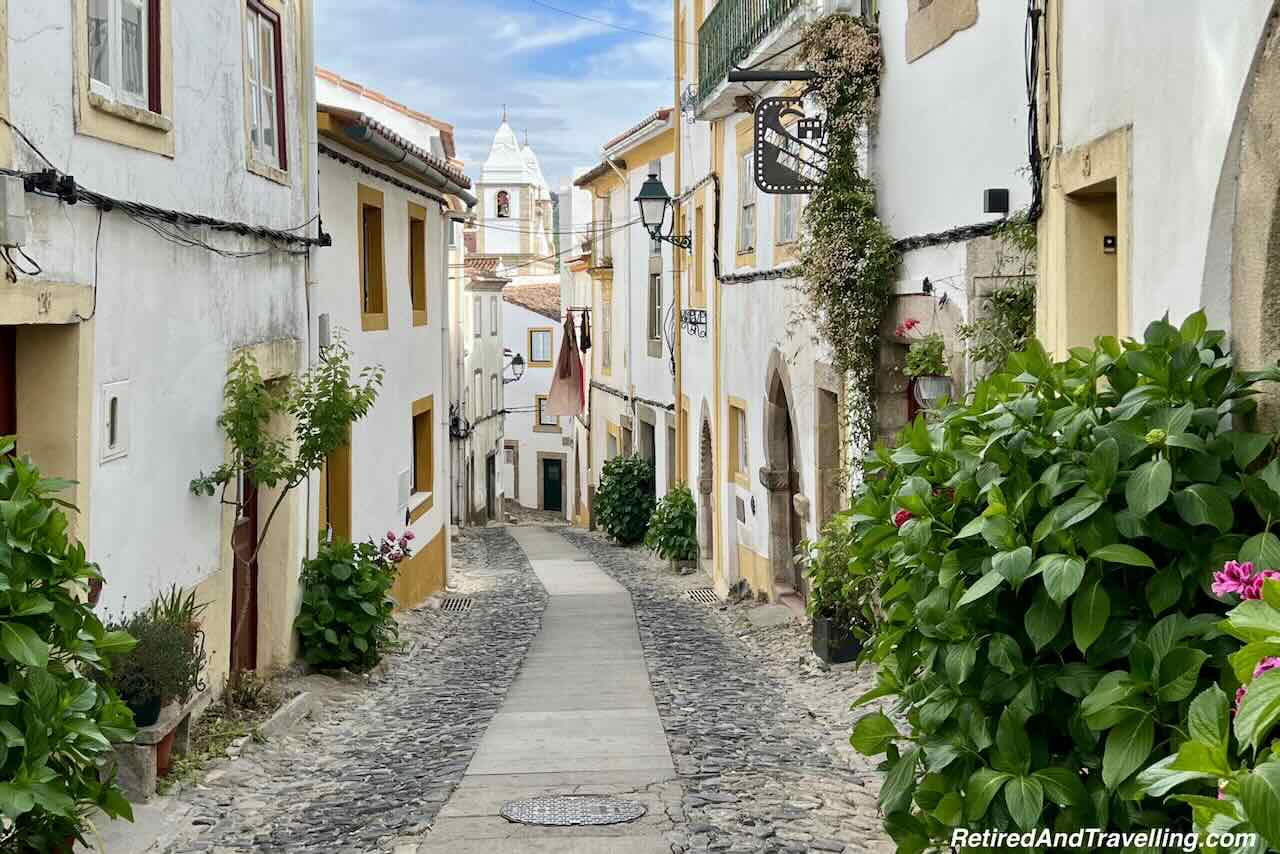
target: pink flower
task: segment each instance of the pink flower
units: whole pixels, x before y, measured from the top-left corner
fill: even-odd
[[[416,538],[412,530],[406,530],[403,535],[403,539],[410,541]]]
[[[1253,577],[1253,565],[1250,561],[1243,564],[1233,561],[1229,561],[1224,564],[1222,571],[1214,573],[1212,588],[1213,593],[1218,596],[1234,593],[1245,596]]]
[[[1246,687],[1242,685],[1238,689],[1235,696],[1235,702],[1233,712],[1233,716],[1237,713],[1247,691]]]
[[[913,518],[913,514],[909,511],[905,509],[901,509],[893,516],[893,523],[900,529],[905,523]]]
[[[1262,659],[1255,668],[1252,678],[1256,679],[1261,675],[1280,666],[1280,657],[1273,656]]]
[[[920,323],[919,319],[909,318],[903,322],[902,326],[905,330],[910,331],[917,327]]]
[[[1244,599],[1261,599],[1263,583],[1268,580],[1280,580],[1280,573],[1275,570],[1265,570],[1255,574],[1248,584],[1242,595]]]
[[[386,534],[385,539],[389,542],[395,542],[397,538],[393,530],[388,530]]]

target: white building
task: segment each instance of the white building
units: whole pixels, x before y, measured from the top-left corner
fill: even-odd
[[[572,447],[571,418],[547,415],[545,408],[555,373],[563,337],[559,277],[547,276],[539,280],[522,276],[523,282],[507,284],[503,292],[503,331],[505,350],[524,357],[525,369],[522,378],[506,386],[506,428],[502,469],[505,495],[522,506],[568,515],[572,507],[571,467]]]
[[[822,524],[843,505],[837,476],[842,466],[844,383],[807,318],[808,301],[794,289],[796,248],[805,197],[765,194],[753,181],[753,107],[765,97],[801,94],[796,83],[729,84],[726,73],[734,64],[769,69],[797,68],[795,45],[805,25],[835,11],[876,15],[878,3],[794,0],[768,6],[681,0],[676,21],[676,95],[692,85],[685,103],[696,122],[677,124],[677,164],[667,188],[682,201],[676,230],[693,235],[694,249],[680,264],[678,306],[706,324],[706,338],[683,329],[679,335],[677,389],[681,405],[681,469],[697,486],[704,563],[721,592],[743,581],[752,591],[799,604],[805,583],[792,557],[799,540],[816,538]],[[983,212],[983,190],[1008,189],[1015,209],[1029,202],[1028,182],[1018,172],[1027,166],[1023,39],[1025,8],[1016,4],[983,3],[978,17],[975,3],[934,0],[933,4],[891,3],[878,10],[883,67],[878,114],[870,129],[865,165],[877,188],[880,217],[904,250],[900,276],[885,328],[881,365],[892,367],[905,356],[906,342],[891,335],[895,324],[908,316],[923,317],[953,345],[952,372],[963,381],[966,358],[955,350],[954,324],[970,315],[969,302],[991,279],[993,251],[987,233],[996,218]],[[886,369],[876,391],[880,430],[886,434],[906,421],[909,406],[902,374]],[[801,104],[810,116],[820,115],[810,98]],[[925,276],[937,285],[925,294]]]
[[[321,211],[332,242],[310,296],[319,338],[323,327],[344,337],[355,366],[380,365],[386,373],[382,390],[370,414],[352,427],[349,445],[330,458],[320,487],[321,526],[355,542],[407,527],[415,533],[415,554],[400,567],[393,593],[402,606],[412,607],[445,585],[450,513],[450,460],[445,439],[449,431],[450,303],[449,235],[456,230],[452,212],[474,202],[469,183],[453,153],[452,127],[329,72],[317,72]]]
[[[210,3],[196,16],[169,0],[122,7],[126,4],[11,0],[0,9],[6,41],[0,55],[0,111],[22,135],[0,127],[0,166],[25,172],[56,170],[42,185],[57,197],[21,193],[21,182],[6,187],[25,203],[25,216],[9,221],[6,242],[20,245],[18,282],[0,281],[0,434],[16,433],[19,453],[30,454],[48,475],[73,479],[74,533],[107,576],[100,610],[117,615],[143,607],[175,582],[210,604],[204,619],[210,657],[207,681],[218,692],[231,661],[232,511],[188,490],[192,477],[225,461],[226,440],[218,424],[227,369],[240,351],[253,352],[268,383],[302,370],[317,353],[307,320],[307,283],[317,237],[312,77],[297,70],[313,65],[311,2]],[[299,562],[314,545],[315,504],[305,487],[290,494],[251,573],[252,621],[236,654],[249,667],[288,664]],[[241,233],[235,222],[273,231]],[[201,214],[200,223],[176,216],[176,211]]]

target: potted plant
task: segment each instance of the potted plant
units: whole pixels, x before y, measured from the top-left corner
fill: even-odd
[[[951,395],[951,382],[946,362],[945,342],[941,334],[936,332],[911,336],[919,327],[919,320],[909,318],[897,327],[896,332],[900,338],[913,338],[908,350],[904,373],[913,380],[914,393],[921,406],[927,409],[931,408],[941,399]]]
[[[683,572],[690,570],[696,563],[698,553],[696,505],[689,487],[682,483],[677,485],[657,503],[650,519],[644,543],[662,558],[669,561],[673,570]]]
[[[622,545],[632,545],[643,542],[654,507],[654,466],[638,454],[628,456],[618,455],[604,463],[594,505],[595,513],[600,525],[607,534]]]
[[[826,663],[843,663],[856,660],[875,627],[874,579],[869,574],[851,571],[853,553],[859,545],[854,540],[851,514],[847,512],[835,515],[824,528],[818,541],[803,543],[800,548],[800,557],[810,584],[808,607],[813,623],[812,647],[815,654]]]

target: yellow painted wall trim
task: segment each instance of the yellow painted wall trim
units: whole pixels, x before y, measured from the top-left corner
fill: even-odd
[[[548,333],[554,337],[554,331],[552,327],[532,327],[527,330],[527,345],[529,356],[527,363],[530,367],[552,367],[552,360],[549,358],[545,360],[534,360],[533,355],[534,351],[533,342],[535,333]]]
[[[233,357],[239,357],[242,353],[251,356],[258,368],[263,380],[267,381],[293,375],[297,369],[302,348],[301,342],[297,338],[287,337],[237,347],[233,351]]]
[[[749,472],[739,467],[739,462],[743,449],[747,450],[749,455],[749,437],[741,434],[736,414],[740,412],[743,417],[743,422],[749,424],[748,415],[748,406],[743,399],[730,395],[727,399],[730,421],[729,427],[730,443],[729,464],[725,471],[731,474],[733,483],[745,489],[750,489]]]
[[[161,114],[156,114],[132,106],[107,101],[90,91],[88,49],[88,0],[73,0],[73,53],[76,132],[122,145],[172,158],[176,153],[174,126],[174,101],[172,0],[160,0],[161,49],[160,65],[161,87]]]
[[[386,229],[384,195],[381,191],[358,183],[357,188],[357,208],[355,221],[357,253],[358,257],[357,296],[360,308],[362,331],[383,331],[389,328],[388,308],[386,290],[386,257],[385,253]],[[367,260],[365,255],[363,234],[364,207],[373,207],[382,211],[381,248],[381,261],[378,279],[373,284],[381,293],[381,311],[366,311],[363,298],[363,284]]]
[[[7,325],[46,324],[65,324],[79,322],[80,318],[92,316],[94,294],[91,286],[66,283],[27,280],[17,283],[0,282],[0,323]]]
[[[737,214],[734,219],[735,225],[734,244],[736,248],[736,265],[738,269],[756,266],[756,249],[759,245],[760,193],[756,189],[755,198],[755,216],[753,224],[752,246],[746,247],[741,246],[741,213],[744,199],[742,193],[745,186],[755,189],[753,176],[741,174],[743,157],[753,150],[753,117],[746,117],[735,126],[737,183],[734,194],[734,203]]]
[[[445,532],[441,527],[429,542],[400,564],[396,580],[390,591],[400,610],[415,608],[446,584],[445,562]]]
[[[426,326],[429,321],[430,289],[430,274],[432,263],[429,254],[430,241],[427,239],[429,219],[427,209],[411,201],[407,205],[410,224],[408,237],[410,244],[407,260],[409,264],[409,275],[413,297],[411,301],[412,326]],[[422,271],[421,294],[418,294],[419,286],[414,280],[416,273],[412,264],[412,242],[414,238],[412,225],[414,221],[421,222],[423,234],[421,254],[423,267]],[[422,309],[416,307],[417,297],[421,297]]]
[[[434,407],[434,395],[429,395],[413,402],[411,406],[411,415],[414,422],[420,417],[425,417],[425,423],[429,425],[429,442],[427,448],[417,450],[424,453],[428,458],[427,468],[429,481],[427,490],[420,490],[412,496],[419,502],[410,509],[410,522],[415,522],[433,508],[434,504],[437,443],[435,432]],[[411,442],[417,443],[417,436],[411,423]],[[416,472],[411,475],[416,477]]]

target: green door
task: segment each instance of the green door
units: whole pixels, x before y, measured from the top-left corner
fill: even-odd
[[[556,512],[563,512],[563,476],[561,459],[544,459],[542,463],[543,473],[543,509]]]

